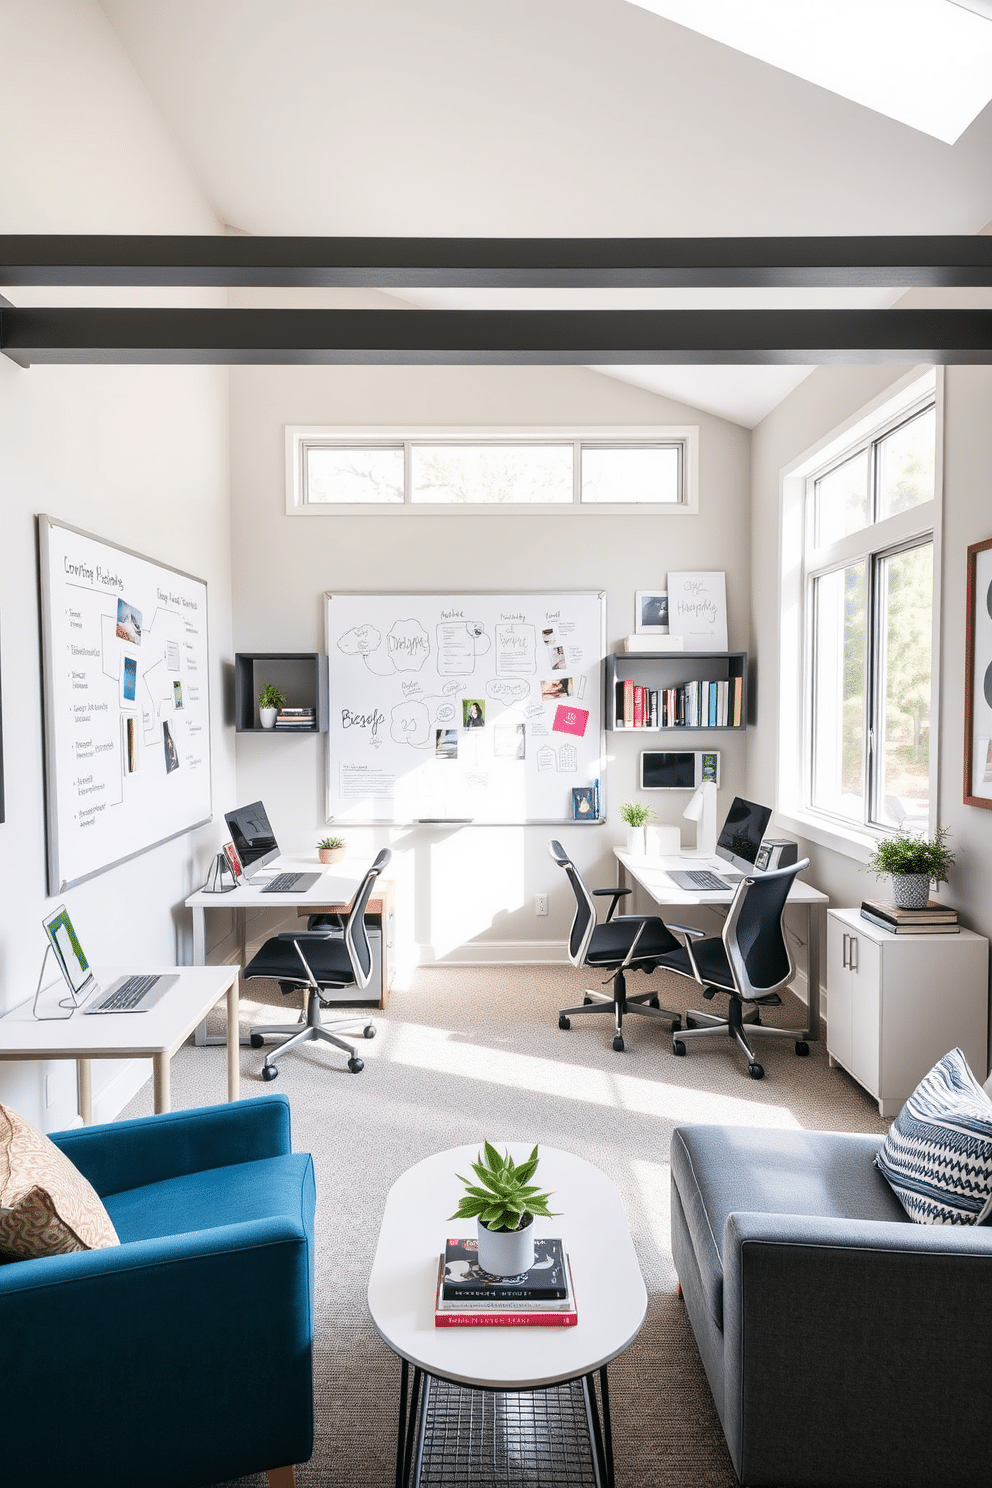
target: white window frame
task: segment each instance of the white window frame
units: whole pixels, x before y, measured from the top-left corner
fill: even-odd
[[[812,627],[808,610],[812,602],[812,577],[868,554],[881,554],[933,537],[933,593],[929,804],[931,832],[939,819],[938,758],[940,744],[939,693],[939,636],[943,465],[943,369],[918,367],[846,424],[838,428],[781,473],[779,721],[776,818],[782,825],[817,843],[864,863],[888,829],[851,823],[812,806]],[[928,401],[935,404],[935,465],[934,498],[852,534],[817,552],[813,552],[807,493],[809,478],[923,408]]]
[[[694,425],[664,426],[435,427],[335,426],[285,426],[286,515],[297,517],[359,516],[405,518],[418,515],[485,516],[563,515],[614,516],[621,515],[678,516],[699,514],[698,468],[699,427]],[[573,495],[571,503],[414,503],[409,499],[410,449],[416,443],[493,444],[574,444],[577,453],[573,465]],[[682,445],[682,498],[679,502],[582,503],[579,449],[584,445],[626,447],[645,444]],[[404,503],[307,503],[305,497],[305,460],[307,447],[316,444],[335,446],[404,445],[405,496]]]

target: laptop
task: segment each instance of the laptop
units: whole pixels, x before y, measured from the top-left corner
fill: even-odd
[[[224,814],[234,847],[241,862],[244,878],[266,893],[300,893],[312,887],[323,875],[318,872],[278,872],[264,883],[261,870],[275,863],[280,856],[280,851],[262,802],[258,801]]]
[[[94,977],[65,905],[61,905],[43,918],[43,925],[57,963],[69,989],[74,1008],[88,1002],[83,1008],[84,1014],[128,1012],[144,1012],[150,1010],[179,979],[178,974],[136,974],[119,977],[110,987],[103,989]]]

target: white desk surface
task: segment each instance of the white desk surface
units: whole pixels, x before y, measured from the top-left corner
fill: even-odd
[[[537,1235],[561,1236],[571,1260],[578,1316],[575,1327],[545,1326],[435,1328],[433,1319],[439,1256],[446,1236],[474,1234],[473,1221],[449,1221],[464,1190],[456,1174],[468,1175],[481,1144],[475,1143],[433,1155],[404,1172],[389,1191],[368,1288],[368,1305],[378,1333],[394,1352],[431,1375],[462,1384],[509,1390],[536,1388],[581,1377],[607,1364],[631,1343],[645,1321],[647,1298],[618,1189],[600,1169],[567,1151],[541,1146],[536,1181],[552,1195],[550,1207],[562,1211],[558,1218],[535,1220]],[[494,1145],[519,1161],[529,1156],[530,1145],[495,1141]]]
[[[323,867],[317,858],[299,858],[281,857],[261,871],[253,883],[242,882],[226,893],[212,893],[200,888],[185,900],[186,907],[195,909],[218,908],[294,908],[311,902],[315,905],[350,902],[362,880],[365,870],[356,871],[341,864]],[[264,884],[282,872],[320,872],[320,878],[307,890],[275,893],[265,892]]]
[[[717,874],[726,873],[736,874],[740,871],[724,860],[685,854],[655,857],[634,855],[616,846],[613,855],[657,903],[669,906],[697,906],[703,904],[730,904],[737,886],[726,890],[682,889],[670,878],[666,870],[710,870]],[[790,891],[789,902],[803,904],[826,904],[829,896],[797,877]]]
[[[88,1016],[79,1007],[68,1017],[37,1019],[32,1014],[33,997],[0,1018],[0,1059],[23,1058],[140,1058],[173,1054],[238,978],[238,966],[182,967],[143,963],[140,967],[94,967],[94,974],[104,989],[123,973],[179,973],[179,980],[150,1011]],[[43,1013],[61,1013],[57,1000],[68,992],[61,978],[43,991],[38,1003]]]

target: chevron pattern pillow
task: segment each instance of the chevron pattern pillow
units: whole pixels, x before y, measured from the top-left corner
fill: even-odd
[[[919,1224],[981,1225],[992,1212],[992,1101],[977,1081],[960,1049],[955,1048],[942,1058],[917,1086],[890,1128],[875,1161],[911,1219]]]

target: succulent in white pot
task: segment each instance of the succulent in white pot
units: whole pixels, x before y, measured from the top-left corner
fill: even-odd
[[[538,1167],[538,1148],[535,1144],[529,1157],[520,1164],[515,1163],[508,1151],[502,1155],[487,1140],[472,1167],[477,1183],[458,1175],[466,1190],[452,1218],[476,1218],[478,1234],[478,1263],[483,1270],[494,1276],[518,1276],[534,1264],[534,1216],[554,1217],[549,1208],[550,1194],[543,1192],[530,1182]]]
[[[285,695],[278,687],[271,683],[265,683],[260,690],[258,696],[259,719],[263,728],[270,729],[274,727],[278,710],[286,705],[287,699]]]

